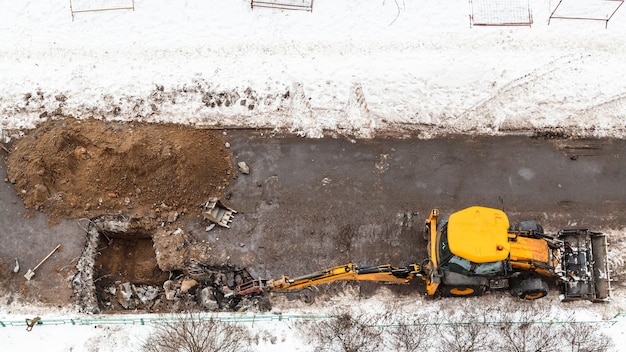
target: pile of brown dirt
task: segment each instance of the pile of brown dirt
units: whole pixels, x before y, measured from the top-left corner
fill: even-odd
[[[26,207],[42,211],[53,218],[67,218],[90,217],[101,214],[122,213],[149,216],[153,219],[192,212],[196,214],[209,197],[222,195],[232,176],[231,155],[219,133],[209,130],[200,130],[180,125],[109,122],[97,120],[77,120],[69,118],[61,120],[49,120],[15,143],[7,159],[8,178],[23,199]]]

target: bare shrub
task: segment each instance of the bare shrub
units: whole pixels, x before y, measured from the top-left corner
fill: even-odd
[[[582,352],[605,352],[612,348],[614,344],[610,337],[599,331],[597,325],[574,322],[560,326],[559,332],[563,339],[563,343],[561,351]]]
[[[172,322],[155,325],[155,329],[142,344],[142,351],[149,352],[195,352],[218,351],[245,351],[251,342],[251,337],[248,329],[232,323],[222,322],[214,316],[209,316],[202,314],[184,314]]]
[[[385,318],[381,315],[371,315],[361,314],[353,315],[347,312],[340,312],[327,319],[301,322],[297,327],[301,333],[310,339],[316,350],[322,351],[355,352],[380,351],[383,346],[383,330],[377,326]]]
[[[501,333],[503,340],[499,345],[502,352],[544,352],[559,351],[557,331],[551,323],[545,324],[540,324],[532,322],[525,322],[523,323],[507,323],[502,326]]]
[[[492,350],[492,343],[491,336],[489,332],[490,326],[486,324],[490,319],[491,313],[491,309],[487,307],[482,307],[478,311],[472,304],[473,300],[468,299],[461,306],[456,309],[447,309],[440,311],[438,318],[437,331],[440,338],[440,342],[436,349],[437,351],[448,352],[465,352],[488,351]]]
[[[399,318],[399,321],[394,321],[390,331],[389,332],[390,344],[394,351],[403,352],[413,352],[428,350],[428,345],[433,343],[429,339],[434,328],[433,325],[425,323],[422,316],[412,316],[414,317]]]
[[[499,331],[499,338],[496,343],[497,350],[504,352],[554,352],[562,350],[560,342],[560,332],[555,325],[546,312],[541,311],[532,304],[518,306],[515,311],[504,312],[505,316],[504,322],[501,323]]]

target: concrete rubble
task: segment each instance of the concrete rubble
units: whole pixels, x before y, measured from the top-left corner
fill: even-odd
[[[250,173],[250,169],[246,162],[242,161],[237,163],[239,170],[242,174],[248,175]]]

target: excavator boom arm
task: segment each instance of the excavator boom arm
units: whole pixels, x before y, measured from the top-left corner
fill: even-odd
[[[407,283],[417,276],[419,276],[419,266],[413,263],[406,268],[397,268],[388,264],[384,265],[365,267],[359,267],[351,263],[347,264],[301,276],[292,278],[285,276],[276,280],[255,280],[251,282],[245,283],[237,287],[236,294],[243,295],[265,291],[290,291],[304,288],[315,285],[337,281],[373,281],[393,283]]]

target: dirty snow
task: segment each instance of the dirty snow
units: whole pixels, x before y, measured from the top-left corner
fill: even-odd
[[[415,130],[426,138],[448,133],[497,134],[559,127],[572,135],[626,138],[626,37],[626,9],[619,10],[605,28],[603,21],[547,20],[557,0],[529,0],[534,22],[531,27],[470,27],[468,1],[431,0],[416,1],[316,0],[313,13],[250,8],[248,0],[213,0],[176,2],[135,0],[135,9],[70,15],[69,1],[24,0],[17,2],[3,0],[0,13],[0,139],[7,141],[52,116],[71,115],[80,118],[182,123],[201,126],[212,125],[279,128],[310,137],[321,137],[324,129],[368,137],[385,130]],[[1,350],[13,351],[44,347],[52,351],[136,351],[139,337],[147,335],[150,326],[41,326],[26,333],[23,327],[0,328]],[[565,317],[575,310],[589,320],[606,319],[626,310],[626,300],[618,294],[609,305],[562,304],[551,298],[540,302]],[[285,323],[269,322],[252,326],[276,334],[281,344],[259,344],[258,350],[309,350]],[[32,307],[5,307],[0,307],[0,320],[20,320],[41,314],[45,319],[76,317],[73,312]],[[312,313],[331,305],[352,305],[355,299],[349,295],[332,302],[319,302],[313,307],[301,306],[285,307],[283,312]],[[565,15],[587,13],[605,17],[608,10],[586,9],[579,0],[569,0]],[[626,324],[623,318],[607,329],[620,349],[624,350]],[[105,4],[130,4],[132,0],[72,0],[76,9]],[[382,307],[383,296],[358,302],[363,309]],[[414,298],[404,298],[413,310],[428,304]],[[608,230],[613,237],[624,237],[626,230]],[[614,263],[623,266],[624,256],[617,256]]]

